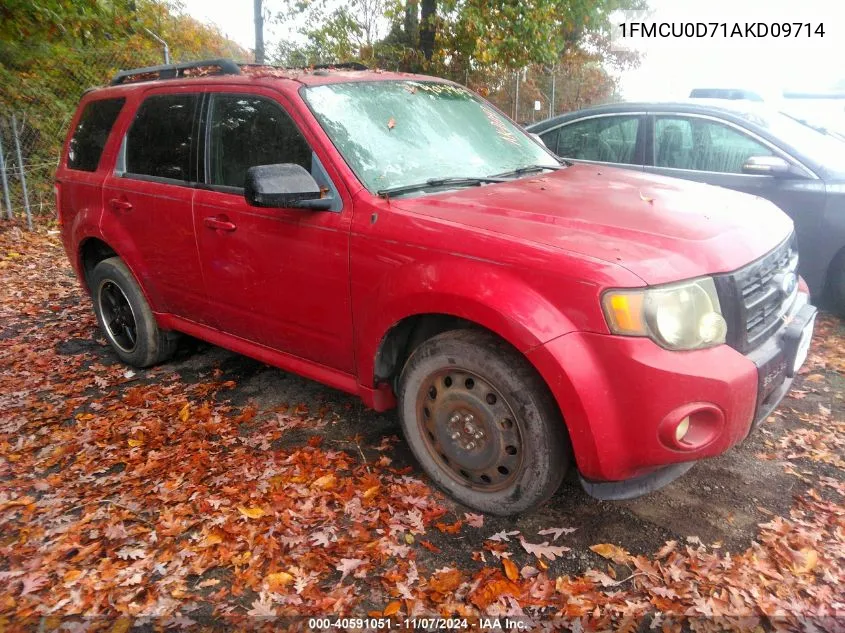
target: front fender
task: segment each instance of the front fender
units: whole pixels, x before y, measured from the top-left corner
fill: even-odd
[[[440,314],[458,317],[477,324],[493,332],[524,353],[552,339],[575,330],[569,319],[513,269],[464,258],[444,255],[439,261],[411,262],[395,269],[384,277],[368,300],[360,297],[356,307],[358,342],[357,371],[361,385],[371,386],[374,375],[374,363],[382,341],[391,328],[406,318],[426,314]]]

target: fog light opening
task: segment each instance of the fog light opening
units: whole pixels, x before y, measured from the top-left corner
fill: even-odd
[[[685,416],[675,428],[675,438],[678,443],[682,443],[687,434],[690,428],[690,416]]]

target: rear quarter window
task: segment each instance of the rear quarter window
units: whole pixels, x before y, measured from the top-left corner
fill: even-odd
[[[67,167],[74,170],[93,172],[97,169],[103,150],[112,128],[125,102],[124,98],[94,100],[87,103],[80,118],[69,144]]]

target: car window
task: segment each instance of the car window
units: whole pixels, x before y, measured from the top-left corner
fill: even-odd
[[[541,133],[539,134],[543,142],[549,150],[557,154],[557,149],[559,134],[561,128],[558,127],[546,132]]]
[[[89,102],[85,107],[70,141],[67,160],[68,168],[76,170],[93,172],[97,169],[102,152],[115,121],[125,102],[124,97],[114,99],[103,99]]]
[[[772,155],[772,151],[749,136],[730,126],[714,121],[693,117],[655,117],[654,135],[655,166],[691,170],[741,174],[743,165],[750,156],[765,156]]]
[[[126,138],[126,172],[133,174],[151,176],[186,181],[191,181],[191,160],[194,144],[194,117],[199,100],[198,95],[177,94],[179,95],[157,95],[149,97],[141,104]]]
[[[638,164],[635,155],[640,116],[630,116],[618,115],[616,116],[602,116],[575,122],[559,128],[556,153],[562,157],[611,163],[630,164]]]
[[[208,184],[243,188],[247,170],[254,166],[287,163],[297,164],[312,172],[312,151],[296,125],[278,104],[268,99],[245,95],[214,95],[211,104]]]

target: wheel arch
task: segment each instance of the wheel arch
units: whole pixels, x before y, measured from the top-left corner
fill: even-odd
[[[111,257],[119,256],[117,252],[105,241],[100,238],[91,236],[86,238],[80,243],[77,254],[77,262],[80,273],[80,279],[87,292],[91,293],[90,283],[89,282],[91,274],[96,266],[102,261]]]

